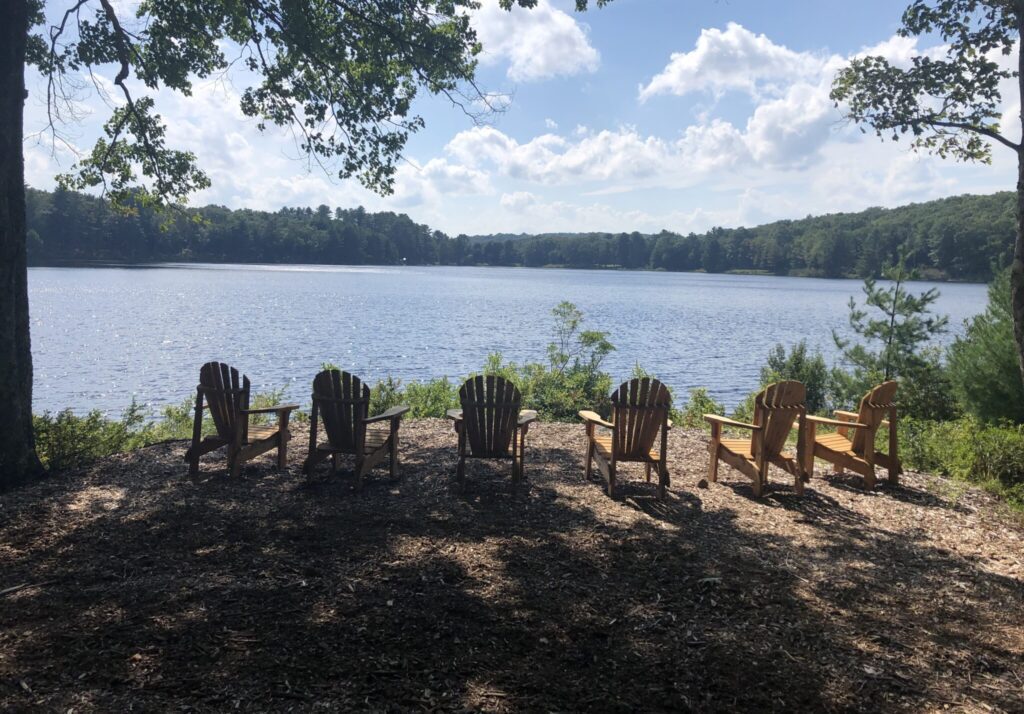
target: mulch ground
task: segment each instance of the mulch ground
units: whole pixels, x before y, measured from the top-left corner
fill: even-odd
[[[697,488],[707,466],[704,434],[677,430],[670,436],[672,488],[666,501],[630,466],[616,501],[583,477],[583,429],[574,425],[537,425],[528,443],[527,484],[513,488],[507,463],[470,461],[465,489],[454,487],[455,440],[446,422],[426,419],[403,424],[403,474],[394,483],[380,467],[357,494],[347,465],[334,477],[324,468],[307,479],[300,471],[305,434],[297,428],[288,470],[276,472],[270,455],[244,467],[240,480],[230,480],[216,454],[206,458],[199,479],[187,478],[183,442],[164,443],[0,496],[0,709],[68,711],[266,710],[487,711],[647,710],[1024,711],[1024,528],[987,495],[934,477],[908,474],[900,487],[864,492],[858,478],[819,472],[800,498],[782,473],[765,499],[753,499],[747,479],[723,465],[719,483]]]

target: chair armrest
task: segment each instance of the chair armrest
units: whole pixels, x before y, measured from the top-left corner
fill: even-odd
[[[300,408],[300,405],[296,404],[290,404],[288,405],[277,405],[269,407],[243,410],[239,411],[240,414],[250,415],[257,414],[272,413],[289,412]]]
[[[741,422],[717,415],[705,414],[703,416],[708,423],[718,423],[726,426],[730,426],[748,429],[758,431],[762,430],[763,427],[757,425]]]
[[[869,428],[868,425],[856,422],[844,421],[809,415],[806,418],[807,421],[819,424],[828,425],[839,427],[858,428]]]
[[[584,421],[611,429],[614,429],[614,424],[600,418],[598,414],[592,411],[586,410],[582,410],[577,413]]]
[[[522,426],[538,420],[538,413],[534,410],[521,410],[518,419],[517,426]]]
[[[461,421],[463,417],[463,410],[460,408],[456,409],[450,409],[446,411],[446,418],[450,419],[454,421]]]
[[[410,407],[405,405],[400,405],[393,407],[378,415],[366,418],[362,420],[364,424],[369,424],[401,417],[403,415],[410,410]]]
[[[857,421],[859,416],[857,413],[843,410],[834,410],[834,414],[839,420],[843,420],[848,419],[855,422]]]

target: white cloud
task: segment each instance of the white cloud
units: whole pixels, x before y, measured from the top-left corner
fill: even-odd
[[[828,139],[831,127],[841,119],[840,114],[835,109],[828,95],[827,86],[798,83],[789,87],[783,97],[763,103],[757,107],[748,121],[744,140],[754,159],[762,164],[772,166],[785,166],[800,165],[816,155],[818,150]]]
[[[689,52],[673,53],[666,67],[645,86],[640,86],[639,99],[644,101],[658,94],[684,95],[696,91],[710,91],[716,94],[729,90],[742,90],[756,97],[759,93],[759,84],[778,81],[787,83],[819,74],[824,60],[810,53],[794,51],[774,43],[763,34],[755,34],[737,23],[729,23],[724,31],[716,28],[702,30],[694,49]]]
[[[537,203],[538,199],[536,195],[532,193],[523,191],[517,191],[512,193],[502,194],[500,201],[500,205],[504,208],[519,211]]]
[[[484,0],[483,5],[472,17],[472,24],[483,47],[481,58],[484,63],[509,62],[507,75],[512,81],[525,82],[596,71],[600,61],[600,54],[590,43],[582,26],[570,15],[552,6],[549,0],[540,0],[535,8],[527,9],[515,5],[511,11],[501,10],[496,0]]]
[[[662,169],[671,149],[665,142],[655,137],[643,137],[633,128],[578,134],[575,142],[554,134],[543,134],[525,143],[520,143],[493,127],[475,127],[457,134],[448,144],[445,150],[457,160],[474,167],[488,166],[505,176],[547,184],[557,184],[580,180],[589,181],[648,177]]]

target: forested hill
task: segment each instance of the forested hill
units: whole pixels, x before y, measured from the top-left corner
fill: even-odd
[[[64,191],[52,193],[28,189],[29,260],[34,266],[79,261],[157,262],[180,261],[263,263],[562,266],[721,272],[756,271],[777,274],[834,277],[875,275],[902,253],[926,278],[988,281],[995,268],[1009,264],[1014,234],[1014,195],[1008,191],[985,196],[966,195],[891,209],[874,208],[859,212],[781,221],[753,228],[717,229],[698,235],[621,233],[549,234],[530,236],[451,236],[414,222],[404,214],[366,212],[362,209],[287,208],[274,212],[231,210],[216,205],[188,211],[167,225],[166,217],[143,210],[134,215],[121,215],[95,197]]]

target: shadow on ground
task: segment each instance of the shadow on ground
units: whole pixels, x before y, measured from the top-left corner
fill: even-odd
[[[542,425],[531,443],[527,485],[512,486],[507,464],[471,463],[463,490],[453,486],[455,454],[442,422],[425,421],[405,428],[403,477],[391,483],[380,469],[360,493],[352,492],[350,475],[300,475],[298,452],[287,472],[275,473],[268,458],[245,468],[241,480],[230,480],[215,459],[205,463],[199,480],[186,479],[181,444],[163,445],[6,496],[0,522],[1,585],[36,584],[0,598],[0,707],[7,709],[230,709],[517,710],[920,710],[952,704],[1009,711],[1022,710],[1022,583],[936,545],[922,529],[899,529],[840,502],[850,483],[815,479],[801,498],[782,485],[759,502],[735,473],[704,491],[692,487],[704,463],[678,468],[667,500],[635,473],[614,502],[582,477],[582,455],[571,428]],[[939,497],[884,493],[862,497],[933,509]]]

